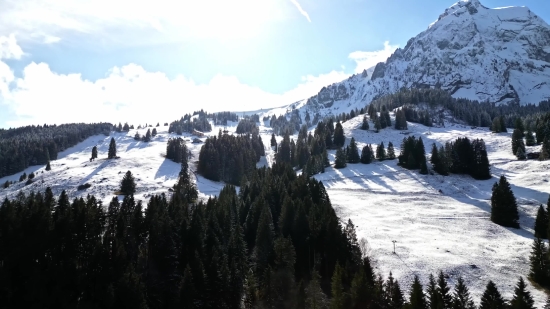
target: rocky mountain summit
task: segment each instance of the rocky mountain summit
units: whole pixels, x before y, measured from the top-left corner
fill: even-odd
[[[379,96],[392,93],[404,87],[411,88],[441,88],[451,93],[453,97],[492,102],[499,104],[511,103],[528,104],[535,104],[550,98],[550,27],[547,23],[526,7],[509,7],[489,9],[476,0],[462,0],[449,7],[428,29],[408,41],[404,48],[399,48],[383,63],[378,63],[373,70],[354,75],[348,79],[322,88],[318,94],[308,99],[305,106],[308,110],[327,114],[331,113],[331,109],[341,111],[342,107],[361,107]]]

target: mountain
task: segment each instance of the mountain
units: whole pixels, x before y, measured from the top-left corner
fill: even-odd
[[[456,97],[502,104],[506,103],[535,104],[550,98],[550,26],[526,7],[510,7],[490,9],[484,6],[477,0],[462,0],[449,7],[428,29],[408,41],[405,47],[397,49],[384,63],[378,63],[371,72],[367,71],[321,89],[318,94],[294,106],[304,106],[311,112],[319,112],[324,115],[337,113],[350,108],[361,107],[379,96],[392,93],[403,87],[427,87],[444,89]]]

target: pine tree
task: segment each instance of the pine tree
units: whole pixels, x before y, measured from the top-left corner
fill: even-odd
[[[95,145],[92,149],[92,153],[91,158],[92,161],[96,159],[97,159],[98,155],[97,145],[96,147]]]
[[[516,152],[516,156],[518,159],[519,160],[525,160],[526,158],[525,151],[522,149],[524,149],[524,145],[523,147],[518,147],[518,148]]]
[[[548,227],[549,219],[547,211],[544,208],[542,204],[539,207],[536,218],[534,228],[534,236],[543,239],[548,239]]]
[[[516,155],[518,150],[518,149],[522,149],[523,153],[525,153],[525,146],[523,140],[523,133],[517,129],[516,128],[513,132],[511,140],[512,146],[512,151],[514,155]]]
[[[367,119],[367,115],[365,114],[363,117],[362,125],[361,126],[361,130],[369,130],[369,124]]]
[[[420,164],[420,169],[419,173],[424,175],[428,174],[428,170],[426,161],[425,157],[422,157]]]
[[[148,129],[145,136],[143,137],[143,141],[145,142],[149,142],[151,139],[151,131],[152,130]]]
[[[548,160],[550,157],[550,143],[547,137],[545,136],[543,140],[543,141],[539,157],[539,160],[543,161],[544,160]]]
[[[535,138],[531,129],[528,129],[528,130],[525,137],[525,142],[526,146],[535,146],[536,143]]]
[[[109,146],[108,155],[108,159],[112,159],[117,157],[116,144],[116,142],[114,138],[111,138],[111,140]]]
[[[129,195],[133,195],[136,191],[136,186],[135,179],[131,172],[132,171],[127,171],[122,180],[120,190],[121,194],[129,196]]]
[[[383,128],[381,122],[380,117],[376,117],[375,122],[375,132],[378,133],[379,133],[380,129],[382,129]]]
[[[428,308],[425,296],[423,292],[423,288],[417,275],[415,275],[414,280],[412,284],[410,289],[409,304],[407,308],[410,309],[426,309]]]
[[[305,309],[327,309],[329,303],[326,296],[323,292],[320,285],[320,280],[319,282],[320,277],[317,271],[313,271],[311,279],[305,291],[306,292]]]
[[[500,133],[501,131],[501,123],[499,117],[495,117],[492,122],[491,129],[492,132],[496,133]]]
[[[51,169],[50,161],[48,161],[46,166],[45,169],[46,171],[50,171]]]
[[[506,124],[504,116],[500,116],[499,118],[500,126],[500,132],[508,133],[507,132]]]
[[[438,290],[437,285],[435,278],[432,273],[429,276],[429,281],[427,289],[428,301],[429,307],[430,309],[434,309],[443,308],[443,304],[438,294]]]
[[[439,300],[439,304],[443,306],[441,307],[445,309],[450,308],[452,308],[453,300],[452,296],[450,293],[450,289],[448,286],[443,273],[444,272],[440,271],[437,283],[437,293]]]
[[[158,133],[156,129],[157,128],[153,128],[152,132],[151,133],[152,137],[155,137]],[[157,125],[158,127],[158,124]]]
[[[491,201],[491,221],[497,224],[508,227],[519,228],[519,216],[515,197],[507,180],[503,175],[498,182],[493,185]]]
[[[523,278],[521,276],[516,286],[512,300],[510,302],[510,309],[535,309],[534,305],[534,301],[529,291],[526,290],[526,285]]]
[[[521,119],[521,118],[517,117],[515,121],[515,130],[518,130],[521,134],[522,139],[524,136],[525,128],[523,123]]]
[[[395,160],[396,158],[394,147],[392,143],[393,142],[389,142],[387,147],[386,158],[388,160]]]
[[[405,115],[405,113],[402,108],[396,111],[395,128],[395,129],[400,130],[407,130],[407,123]]]
[[[270,143],[271,147],[275,147],[274,149],[276,153],[277,142],[275,136],[275,135],[273,132],[272,134]]]
[[[358,163],[360,162],[360,158],[357,145],[355,140],[354,137],[352,137],[349,145],[349,149],[347,152],[347,162],[350,163]]]
[[[529,277],[534,281],[542,286],[546,286],[549,282],[548,273],[549,269],[548,258],[548,249],[544,242],[541,238],[535,238],[532,246],[532,250],[530,256],[530,272]]]
[[[141,140],[141,134],[140,136],[139,132],[136,131],[135,135],[134,136],[134,140],[139,141]]]
[[[493,281],[489,281],[483,294],[481,300],[479,309],[503,309],[507,308],[505,300],[502,297]]]
[[[382,141],[381,144],[378,145],[376,151],[376,156],[379,161],[382,161],[386,159],[386,154],[385,147]]]
[[[471,297],[470,296],[469,291],[464,282],[461,276],[460,278],[459,276],[453,297],[453,309],[475,309],[476,307]]]
[[[338,121],[335,127],[333,139],[333,143],[335,147],[343,147],[345,143],[345,138],[343,129],[342,124]]]
[[[345,301],[345,295],[344,288],[342,280],[343,274],[343,270],[337,261],[333,274],[331,286],[332,296],[331,302],[330,309],[344,309]]]
[[[347,166],[346,161],[346,155],[343,149],[342,148],[338,148],[336,152],[335,159],[335,163],[334,167],[339,169],[340,168],[344,168]]]
[[[365,145],[362,150],[360,162],[364,164],[368,164],[372,162],[372,156],[373,156],[371,148],[367,145]]]

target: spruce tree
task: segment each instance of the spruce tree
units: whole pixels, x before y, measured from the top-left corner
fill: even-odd
[[[428,308],[425,296],[423,292],[423,288],[417,275],[415,275],[414,280],[410,288],[409,303],[407,307],[409,309],[426,309]]]
[[[521,134],[522,139],[524,136],[525,128],[523,123],[521,119],[521,118],[517,117],[515,121],[515,130],[518,130]]]
[[[469,291],[464,282],[461,276],[460,278],[459,276],[453,297],[453,309],[475,309],[476,307],[471,297],[470,296]]]
[[[500,116],[499,118],[500,126],[500,132],[508,133],[507,132],[506,124],[504,116]]]
[[[543,140],[543,141],[539,157],[539,160],[543,161],[544,160],[548,160],[550,157],[550,143],[547,137],[545,136]]]
[[[519,228],[519,216],[515,197],[507,180],[504,176],[501,176],[499,182],[494,184],[492,189],[491,206],[491,221],[497,224],[507,227]]]
[[[438,294],[438,290],[437,285],[435,278],[431,273],[429,276],[429,282],[427,288],[428,303],[430,309],[434,309],[443,308],[443,304]]]
[[[381,122],[380,117],[376,117],[375,122],[375,132],[378,133],[379,133],[380,129],[382,129],[383,128]]]
[[[355,140],[354,137],[352,137],[350,142],[348,151],[347,152],[347,162],[350,163],[358,163],[360,162],[360,158],[357,145]]]
[[[50,171],[51,169],[50,161],[48,161],[46,166],[45,169],[46,171]]]
[[[372,161],[372,151],[369,145],[365,145],[362,150],[360,162],[364,164],[370,164]]]
[[[129,195],[133,195],[136,191],[136,186],[135,179],[131,172],[132,171],[127,171],[122,180],[120,190],[121,194],[129,196]]]
[[[335,163],[334,167],[338,169],[343,168],[344,168],[347,166],[346,161],[346,155],[342,148],[338,148],[336,152],[335,159]]]
[[[518,159],[519,160],[524,160],[526,159],[526,155],[524,149],[523,151],[524,147],[519,147],[517,151],[516,152],[516,156]]]
[[[548,225],[549,219],[547,211],[544,208],[542,204],[539,207],[536,218],[534,228],[534,236],[543,239],[548,239]]]
[[[519,148],[520,149],[525,153],[525,146],[523,140],[523,133],[517,129],[516,128],[513,132],[511,139],[512,147],[512,151],[514,155],[516,155]]]
[[[386,158],[388,160],[395,160],[396,158],[394,147],[392,143],[393,142],[389,142],[387,147]]]
[[[428,170],[426,161],[425,157],[422,157],[420,164],[420,169],[419,173],[424,175],[428,174]]]
[[[489,281],[483,294],[481,298],[480,305],[479,309],[503,309],[507,308],[505,300],[503,299],[494,282],[493,281]]]
[[[525,142],[526,146],[535,146],[536,142],[535,138],[531,129],[529,129],[526,134],[525,138]]]
[[[97,159],[98,155],[97,145],[96,147],[95,145],[92,149],[91,161],[92,160],[93,160]]]
[[[114,138],[111,138],[111,140],[109,146],[108,155],[108,159],[111,159],[116,158],[117,154],[116,147],[116,142]]]
[[[442,305],[442,308],[452,308],[453,300],[453,298],[450,292],[450,288],[449,288],[442,271],[440,271],[437,282],[437,293],[439,300],[439,305]]]
[[[526,285],[524,280],[521,276],[515,288],[513,297],[510,303],[510,309],[535,309],[534,305],[534,301],[529,291],[526,290]]]
[[[376,156],[379,161],[382,161],[386,159],[386,154],[385,147],[382,141],[381,144],[378,145],[376,151]]]
[[[345,143],[345,140],[344,131],[341,123],[338,121],[335,127],[333,139],[333,143],[335,147],[343,147]]]
[[[363,118],[362,124],[361,126],[361,130],[369,130],[369,124],[367,119],[367,115],[365,114]]]
[[[498,116],[493,119],[491,127],[491,131],[495,133],[500,133],[501,131],[501,123],[499,118]]]
[[[332,277],[331,284],[332,297],[331,302],[330,309],[345,309],[345,295],[344,288],[342,280],[343,274],[343,270],[337,261]]]
[[[305,309],[327,309],[329,303],[326,296],[323,292],[320,285],[320,277],[318,273],[314,270],[311,276],[312,277],[305,291],[306,296],[305,305]]]
[[[158,133],[156,129],[157,128],[153,128],[152,132],[151,133],[152,137],[155,137]]]
[[[134,136],[134,140],[139,141],[142,139],[141,135],[139,134],[140,133],[136,131],[136,132]]]
[[[532,246],[532,250],[530,256],[530,269],[529,278],[542,286],[547,286],[549,282],[548,277],[549,265],[547,255],[548,257],[548,249],[546,246],[544,241],[540,238],[535,238]]]

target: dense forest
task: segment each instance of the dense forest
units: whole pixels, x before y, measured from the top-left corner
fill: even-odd
[[[73,124],[34,126],[29,126],[5,130],[0,130],[0,177],[14,174],[19,172],[32,165],[45,165],[51,160],[56,160],[59,152],[75,145],[89,137],[98,134],[103,134],[108,135],[113,128],[113,124],[107,123],[87,124],[80,123]]]
[[[258,134],[259,130],[255,120],[248,118],[242,118],[239,122],[236,128],[236,133],[239,134],[243,134],[247,133],[252,134]]]
[[[187,114],[182,117],[178,120],[171,122],[169,125],[168,133],[175,133],[180,135],[184,132],[192,133],[195,130],[202,132],[208,132],[212,131],[212,127],[208,120],[208,114],[202,110],[191,114]]]
[[[240,136],[236,136],[224,134],[220,131],[217,136],[207,138],[200,151],[197,171],[206,178],[215,181],[224,181],[238,186],[245,177],[249,177],[254,170],[261,156],[265,156],[265,151],[263,143],[260,136],[256,134],[248,134]]]

